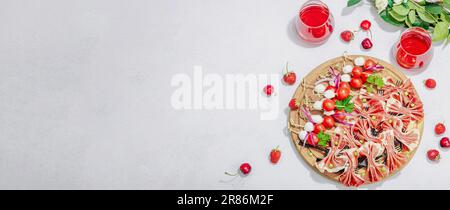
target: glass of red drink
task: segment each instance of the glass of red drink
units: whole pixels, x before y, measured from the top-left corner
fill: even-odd
[[[329,37],[333,31],[334,27],[334,19],[328,8],[326,4],[319,0],[308,0],[301,8],[298,17],[294,19],[296,19],[296,27],[298,35],[304,40],[309,43],[314,44],[321,44],[325,42]]]
[[[399,41],[394,47],[393,52],[398,64],[404,68],[409,69],[417,68],[421,68],[426,65],[431,61],[432,55],[432,39],[430,35],[427,31],[422,28],[418,27],[413,27],[406,30],[402,33]]]

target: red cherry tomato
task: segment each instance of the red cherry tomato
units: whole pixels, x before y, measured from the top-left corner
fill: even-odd
[[[366,84],[367,79],[372,73],[372,71],[364,71],[361,76],[361,78],[364,84],[365,82]]]
[[[350,87],[349,83],[345,82],[340,82],[339,84],[339,88],[346,88],[350,89]]]
[[[352,88],[359,89],[362,87],[363,83],[363,82],[361,78],[352,78],[350,82],[350,85]]]
[[[326,127],[324,128],[330,129],[334,127],[335,125],[335,121],[333,117],[329,116],[326,116],[323,118],[324,120],[322,124]]]
[[[336,96],[338,100],[343,100],[347,98],[350,94],[350,89],[348,88],[339,88],[337,91],[337,92]]]
[[[324,125],[322,124],[315,124],[314,126],[314,130],[313,132],[317,134],[321,132],[321,131],[325,131],[326,129]]]
[[[376,62],[371,59],[367,59],[364,64],[364,69],[368,69],[372,67],[376,66]]]
[[[333,115],[334,118],[339,121],[344,121],[346,117],[346,116],[342,114],[345,114],[345,111],[343,110],[336,110],[335,113],[335,115]]]
[[[315,133],[311,133],[308,137],[307,139],[307,143],[313,146],[316,146],[318,144],[319,140],[316,134]]]
[[[435,125],[435,132],[438,136],[439,135],[443,134],[446,130],[446,128],[444,124],[443,123],[439,123]]]
[[[356,66],[352,69],[352,73],[353,77],[361,77],[363,71],[361,67],[357,66]]]
[[[330,85],[326,87],[325,91],[329,90],[333,90],[333,92],[336,92],[336,88],[333,86]]]
[[[325,99],[323,102],[322,106],[325,111],[331,111],[335,109],[335,102],[333,100],[329,99]]]

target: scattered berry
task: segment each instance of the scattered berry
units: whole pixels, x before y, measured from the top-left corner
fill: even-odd
[[[439,151],[435,150],[436,149],[432,149],[428,151],[427,154],[428,158],[433,161],[436,161],[440,159]]]
[[[434,89],[436,86],[436,82],[435,80],[430,78],[430,79],[425,80],[425,85],[427,88]]]
[[[437,124],[436,124],[435,128],[435,132],[438,136],[439,135],[443,134],[446,130],[446,128],[444,124],[443,123],[439,123]]]
[[[273,94],[274,88],[273,86],[269,84],[269,86],[268,84],[265,88],[264,86],[264,91],[263,89],[264,93],[268,96],[271,96]]]
[[[285,73],[283,77],[284,82],[289,85],[293,85],[296,81],[296,76],[295,72],[291,71],[288,71],[288,62],[285,67]]]
[[[242,174],[245,175],[249,174],[251,170],[251,165],[248,163],[244,163],[242,164],[241,164],[239,169]],[[236,173],[232,174],[234,173],[225,172],[226,175],[232,176],[236,176],[239,174],[237,173]]]
[[[278,145],[277,147],[271,150],[270,155],[270,161],[271,163],[276,164],[278,163],[281,157],[281,152],[278,148],[280,147]]]
[[[373,47],[373,43],[372,42],[369,38],[365,38],[361,43],[362,47],[365,49],[369,49]]]
[[[440,146],[444,148],[449,148],[450,146],[450,141],[448,137],[443,137],[440,141]]]
[[[364,20],[360,23],[360,27],[361,29],[366,31],[370,29],[371,25],[371,22],[368,20]]]
[[[290,109],[293,110],[297,110],[299,107],[300,103],[294,98],[290,100],[289,105]]]
[[[354,35],[353,32],[349,31],[350,30],[346,30],[342,32],[341,33],[340,35],[342,40],[346,42],[349,42],[354,39]]]

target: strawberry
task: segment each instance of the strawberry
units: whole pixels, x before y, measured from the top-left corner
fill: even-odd
[[[270,162],[274,164],[277,164],[281,157],[281,152],[278,148],[280,147],[278,145],[277,147],[271,150],[270,155]]]

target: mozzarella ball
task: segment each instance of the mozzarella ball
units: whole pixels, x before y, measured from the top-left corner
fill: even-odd
[[[344,73],[348,74],[352,72],[353,68],[353,66],[351,65],[345,65],[343,68],[343,73]]]
[[[325,89],[326,89],[325,85],[321,84],[319,84],[315,86],[314,91],[317,93],[321,93],[319,94],[324,93]]]
[[[313,108],[316,110],[322,110],[323,101],[317,101],[313,104]]]
[[[344,82],[350,82],[351,80],[351,76],[348,74],[343,74],[341,77],[341,81]]]
[[[357,66],[363,66],[365,62],[365,59],[362,57],[358,57],[354,60],[354,64]]]
[[[310,132],[312,132],[314,130],[314,126],[313,123],[309,122],[307,122],[304,126],[305,131]]]
[[[324,92],[324,96],[329,99],[331,99],[335,97],[335,92],[332,90],[328,90]]]
[[[305,140],[307,135],[307,132],[305,131],[301,131],[298,133],[298,137],[302,140]]]
[[[312,115],[311,117],[313,122],[316,123],[322,123],[323,121],[323,117],[319,115]]]

